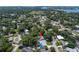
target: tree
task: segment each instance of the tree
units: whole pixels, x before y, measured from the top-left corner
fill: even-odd
[[[74,43],[70,43],[66,46],[70,48],[75,48],[76,45]]]
[[[22,36],[22,42],[24,46],[29,46],[29,43],[31,42],[29,42],[31,38],[29,37],[31,36]]]
[[[8,41],[8,39],[4,37],[0,37],[0,51],[7,52],[8,52],[12,51],[13,47],[12,46]]]
[[[37,38],[30,35],[26,35],[28,36],[22,36],[22,44],[25,46],[32,46],[32,47],[36,45]]]
[[[53,32],[57,34],[59,34],[58,28],[54,26],[53,27]]]

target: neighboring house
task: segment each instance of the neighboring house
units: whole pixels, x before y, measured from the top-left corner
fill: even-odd
[[[4,32],[7,28],[5,26],[2,27],[2,28]]]
[[[79,25],[75,25],[75,29],[72,31],[79,32]]]
[[[27,29],[24,30],[25,34],[29,34],[29,30]]]
[[[13,37],[9,37],[9,40],[7,41],[12,42],[13,41]]]
[[[25,19],[26,17],[26,15],[20,15],[19,19]]]
[[[60,39],[64,39],[64,37],[60,35],[57,35],[57,39],[62,40]]]
[[[48,29],[48,31],[52,31],[54,29],[50,28],[52,29]]]

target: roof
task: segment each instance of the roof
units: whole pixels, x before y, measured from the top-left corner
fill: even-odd
[[[57,35],[57,38],[60,39],[64,39],[64,37],[60,35]]]
[[[75,27],[79,28],[79,25],[75,25]]]
[[[30,30],[26,29],[25,29],[26,32]]]

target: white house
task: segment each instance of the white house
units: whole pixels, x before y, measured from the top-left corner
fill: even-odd
[[[75,25],[76,29],[72,30],[79,33],[79,25]]]
[[[9,37],[9,41],[12,41],[13,39],[13,37]]]
[[[76,28],[79,28],[79,25],[75,25]]]
[[[58,40],[63,39],[64,39],[64,37],[60,35],[57,35],[57,39],[60,39]]]
[[[25,34],[29,34],[29,30],[27,29],[25,29]]]
[[[5,31],[7,28],[4,26],[1,28]]]

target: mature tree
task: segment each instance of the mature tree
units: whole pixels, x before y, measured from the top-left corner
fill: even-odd
[[[12,50],[13,48],[11,44],[9,43],[7,38],[2,36],[0,38],[0,51],[7,52],[13,51]]]

